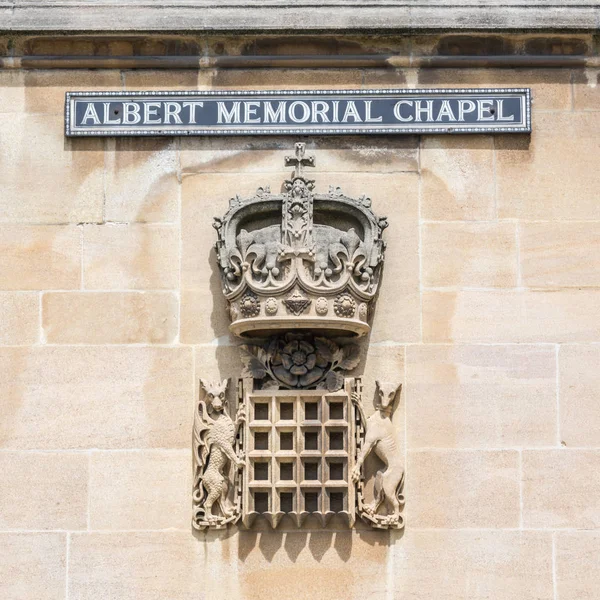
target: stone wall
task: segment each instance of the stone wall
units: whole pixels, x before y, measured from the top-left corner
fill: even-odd
[[[600,379],[600,169],[600,93],[596,71],[571,69],[273,70],[216,71],[10,70],[0,72],[0,459],[0,597],[8,599],[83,600],[301,599],[592,600],[600,584],[600,413],[597,402]],[[191,533],[191,422],[198,377],[235,377],[240,369],[234,340],[230,338],[213,248],[212,216],[224,213],[230,197],[269,184],[276,190],[288,173],[282,162],[296,138],[64,139],[63,108],[65,90],[529,86],[533,89],[533,135],[308,138],[307,146],[318,162],[313,174],[318,190],[335,183],[351,195],[370,194],[375,212],[389,216],[385,272],[364,370],[369,383],[377,376],[404,380],[396,421],[404,433],[406,462],[406,531],[401,534],[373,531]]]

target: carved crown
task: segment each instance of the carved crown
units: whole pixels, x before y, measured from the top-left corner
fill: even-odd
[[[386,218],[377,218],[370,208],[370,199],[365,196],[354,198],[344,195],[339,187],[330,187],[329,193],[314,193],[314,181],[304,177],[303,167],[315,165],[314,157],[305,157],[305,144],[297,143],[295,157],[286,157],[286,166],[295,166],[293,178],[285,181],[283,193],[274,194],[267,188],[259,188],[254,196],[247,198],[236,197],[231,199],[229,209],[221,219],[215,218],[214,225],[218,232],[217,255],[232,322],[230,328],[235,335],[263,335],[274,330],[307,329],[361,335],[369,331],[370,308],[377,292],[385,246],[381,235],[387,224]]]

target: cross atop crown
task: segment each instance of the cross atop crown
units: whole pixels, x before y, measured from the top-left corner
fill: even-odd
[[[305,156],[305,151],[306,147],[305,143],[299,142],[295,144],[295,156],[285,156],[285,166],[295,166],[294,179],[299,178],[304,179],[303,167],[315,167],[315,156]]]

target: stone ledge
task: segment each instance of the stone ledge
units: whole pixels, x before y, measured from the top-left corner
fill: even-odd
[[[213,0],[170,0],[159,5],[143,0],[134,0],[118,3],[113,0],[96,0],[93,4],[79,0],[50,0],[46,2],[27,0],[0,0],[0,31],[206,31],[215,30],[255,31],[310,30],[317,31],[390,30],[428,31],[437,30],[596,30],[600,23],[600,3],[594,0],[567,1],[517,0],[472,6],[449,0],[439,0],[434,3],[417,2],[413,0],[383,0],[367,3],[360,0],[246,0],[222,0],[218,3]]]

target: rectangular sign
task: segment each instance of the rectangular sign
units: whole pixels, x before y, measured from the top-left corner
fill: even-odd
[[[530,132],[530,89],[499,89],[357,90],[247,91],[192,92],[66,92],[65,116],[66,136],[127,136],[160,135],[169,136],[188,135],[383,134]]]

